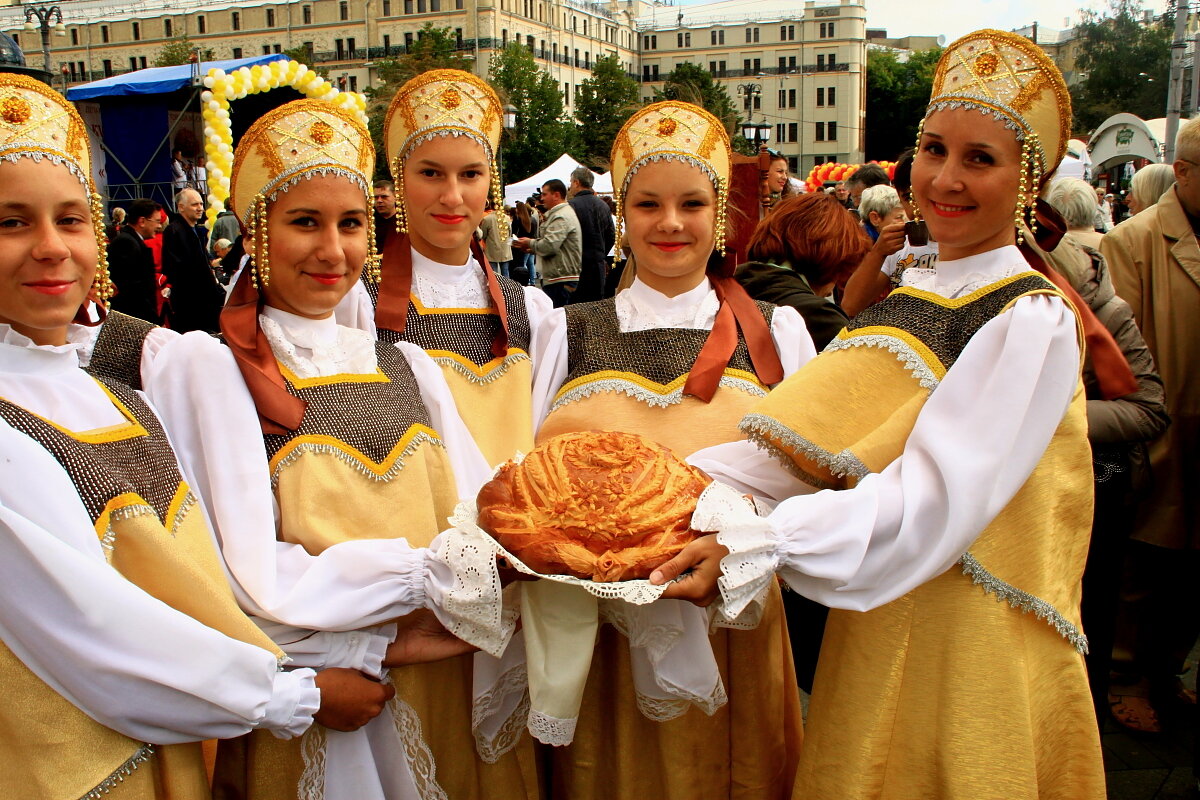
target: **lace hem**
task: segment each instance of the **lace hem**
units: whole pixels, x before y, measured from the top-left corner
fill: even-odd
[[[512,749],[518,741],[530,715],[530,702],[527,685],[528,675],[525,666],[521,664],[504,672],[496,683],[487,691],[474,699],[471,724],[477,752],[485,763],[496,763],[500,757]],[[483,731],[485,721],[499,714],[510,697],[518,692],[521,696],[513,711],[504,721],[496,733],[490,736]]]
[[[326,755],[326,738],[325,729],[314,723],[301,738],[301,754],[304,767],[297,785],[297,800],[323,800],[325,795]]]
[[[144,743],[135,752],[107,777],[81,798],[80,800],[99,800],[111,792],[144,763],[148,762],[155,752],[154,744]]]
[[[717,532],[717,541],[730,551],[721,561],[722,575],[718,580],[721,599],[710,607],[711,627],[725,627],[739,629],[755,629],[761,620],[770,586],[775,579],[775,570],[778,563],[775,540],[768,521],[759,516],[754,502],[724,484],[713,482],[700,496],[693,517],[693,527],[700,530]]]
[[[572,742],[577,725],[578,718],[564,719],[552,717],[531,709],[529,716],[528,725],[529,731],[536,739],[544,744],[555,746],[566,746]]]
[[[408,765],[420,800],[449,800],[447,795],[436,779],[436,766],[432,753],[424,741],[421,721],[414,709],[396,695],[388,704],[396,730],[400,735]]]
[[[971,553],[967,552],[959,560],[963,573],[971,578],[974,584],[980,585],[986,594],[994,594],[997,600],[1006,602],[1013,608],[1018,609],[1025,613],[1032,613],[1049,624],[1081,654],[1088,654],[1088,641],[1083,632],[1046,601],[1014,587],[995,576],[980,564]]]
[[[437,612],[440,621],[455,636],[498,658],[504,652],[514,632],[518,611],[513,607],[505,607],[494,549],[478,537],[465,533],[453,518],[450,523],[455,526],[438,538],[436,548],[430,552],[430,557],[448,566],[453,575],[454,584],[446,593]]]

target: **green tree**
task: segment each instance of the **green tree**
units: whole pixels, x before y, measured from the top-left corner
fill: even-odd
[[[400,87],[410,79],[429,70],[444,68],[472,71],[473,59],[458,50],[458,42],[451,29],[434,27],[431,23],[426,23],[421,29],[411,47],[396,57],[383,58],[376,62],[379,83],[364,90],[368,97],[368,126],[378,157],[376,163],[376,178],[390,177],[383,139],[383,129],[389,104]]]
[[[914,146],[917,127],[924,115],[931,93],[934,70],[942,52],[941,47],[912,52],[906,61],[901,61],[893,51],[873,50],[868,52],[865,108],[866,122],[865,156],[869,160],[893,160],[905,149]]]
[[[492,56],[488,78],[502,100],[517,108],[517,129],[507,136],[502,147],[505,182],[512,182],[536,173],[563,153],[575,150],[575,126],[566,118],[561,87],[553,77],[537,65],[530,50],[523,45],[514,42]]]
[[[752,154],[753,149],[740,134],[739,128],[741,119],[734,103],[723,86],[715,82],[711,74],[698,64],[686,62],[679,64],[669,73],[661,90],[655,89],[654,100],[676,100],[695,104],[704,108],[720,120],[731,138],[734,149],[745,154]]]
[[[166,41],[157,54],[151,66],[156,67],[178,66],[190,63],[192,52],[196,47],[185,34]],[[206,48],[200,51],[199,58],[203,61],[215,60],[215,54],[213,50]]]
[[[1141,23],[1141,3],[1136,0],[1110,0],[1107,14],[1085,10],[1084,21],[1075,28],[1075,37],[1080,45],[1076,63],[1083,80],[1071,89],[1075,128],[1079,132],[1091,131],[1113,114],[1124,112],[1148,119],[1161,117],[1165,114],[1173,20],[1169,15],[1148,24]]]
[[[576,116],[580,122],[577,127],[579,144],[582,153],[589,164],[607,166],[613,142],[620,128],[639,106],[639,84],[626,74],[618,57],[613,54],[597,58],[591,76],[580,84],[576,98]]]

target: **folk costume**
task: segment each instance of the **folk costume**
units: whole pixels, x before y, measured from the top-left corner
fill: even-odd
[[[482,145],[490,166],[493,206],[503,208],[496,157],[501,132],[502,108],[492,88],[476,76],[456,70],[431,70],[407,82],[392,100],[385,123],[384,138],[397,196],[396,225],[400,235],[390,235],[382,251],[381,282],[364,275],[365,292],[347,298],[338,317],[353,326],[358,318],[372,318],[378,339],[390,343],[406,341],[420,346],[441,366],[463,418],[489,464],[498,465],[518,451],[527,451],[534,444],[530,398],[532,378],[531,339],[541,319],[552,309],[545,293],[494,274],[477,242],[471,242],[471,253],[464,264],[439,264],[415,252],[407,235],[409,210],[405,201],[403,162],[417,146],[438,136],[464,137]],[[508,240],[508,217],[501,213],[496,217],[500,238]]]
[[[773,386],[816,354],[802,320],[793,309],[754,303],[732,278],[732,264],[714,257],[708,276],[695,289],[669,298],[636,279],[614,298],[554,310],[535,341],[536,372],[534,399],[539,441],[569,431],[601,429],[643,434],[686,457],[697,449],[738,438],[737,420]],[[572,744],[554,750],[550,776],[552,796],[566,798],[627,798],[648,796],[704,798],[776,798],[789,797],[802,735],[798,695],[778,588],[772,588],[760,626],[753,630],[720,629],[705,638],[704,611],[678,600],[657,600],[651,608],[676,627],[698,618],[699,641],[681,636],[675,657],[701,666],[710,644],[724,686],[720,700],[694,708],[665,700],[645,678],[655,660],[652,643],[637,642],[618,618],[601,627]],[[612,160],[618,212],[635,172],[652,161],[673,159],[695,166],[711,179],[717,196],[718,246],[724,239],[722,226],[730,166],[729,143],[721,123],[701,109],[685,103],[665,102],[645,107],[626,124],[615,141]],[[698,681],[695,674],[681,679],[681,688]]]
[[[309,727],[320,699],[311,670],[277,671],[284,654],[240,611],[226,581],[207,523],[157,418],[141,394],[115,378],[90,376],[79,364],[97,358],[95,329],[71,324],[64,346],[39,346],[7,324],[0,324],[0,552],[0,665],[6,681],[4,705],[0,706],[0,774],[23,797],[51,800],[86,797],[199,799],[209,795],[199,740],[239,735],[255,728],[285,737],[298,735]],[[18,75],[0,75],[0,160],[45,159],[73,173],[91,200],[99,260],[93,293],[103,300],[110,294],[98,196],[92,191],[86,130],[74,107],[41,83]],[[141,362],[140,345],[131,361]]]
[[[283,193],[313,176],[336,176],[360,187],[368,209],[374,157],[368,132],[354,116],[321,101],[303,100],[284,105],[256,121],[239,142],[232,179],[232,206],[246,230],[250,263],[240,276],[221,320],[229,351],[209,337],[185,335],[165,351],[162,379],[150,381],[150,395],[162,408],[216,527],[242,605],[296,662],[320,668],[349,667],[391,682],[397,693],[384,712],[355,732],[336,732],[318,726],[297,743],[278,743],[256,735],[221,744],[214,792],[220,797],[391,800],[485,797],[489,785],[514,798],[526,796],[526,777],[511,753],[488,765],[473,755],[471,708],[472,657],[385,670],[381,665],[396,628],[390,621],[426,606],[443,616],[442,604],[455,588],[454,572],[434,542],[461,494],[477,491],[488,470],[462,423],[440,370],[415,345],[379,343],[367,332],[265,306],[259,290],[272,280],[267,208]]]
[[[1088,646],[1079,621],[1080,585],[1089,539],[1093,498],[1084,391],[1080,379],[1083,323],[1065,295],[1011,245],[904,274],[901,288],[856,317],[825,351],[756,406],[741,427],[762,451],[742,442],[699,453],[692,463],[747,490],[767,495],[755,481],[792,473],[800,487],[835,490],[783,500],[768,519],[776,547],[762,556],[794,589],[832,608],[824,637],[794,797],[848,798],[979,797],[1104,798],[1103,764],[1082,655]],[[1063,154],[1071,120],[1069,98],[1059,72],[1036,46],[1013,34],[985,30],[963,37],[948,48],[937,67],[928,115],[947,109],[973,109],[1001,121],[1023,145],[1021,213]]]

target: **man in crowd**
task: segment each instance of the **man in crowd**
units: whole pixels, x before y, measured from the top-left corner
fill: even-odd
[[[853,203],[848,190],[844,181],[838,181],[833,188],[833,193],[835,197],[842,205],[848,209],[853,208]]]
[[[206,244],[196,230],[204,211],[204,201],[195,189],[183,189],[176,197],[176,212],[171,214],[169,223],[163,233],[162,256],[162,269],[170,288],[170,322],[172,328],[182,333],[193,330],[219,331],[219,315],[226,295],[214,276],[206,250]]]
[[[218,215],[214,222],[210,237],[210,243],[209,252],[210,258],[217,258],[215,242],[225,238],[231,242],[236,241],[240,233],[240,225],[232,211],[230,201],[227,197],[224,202],[224,208]]]
[[[533,253],[537,256],[538,270],[542,280],[542,288],[551,298],[555,307],[561,307],[568,303],[578,284],[581,259],[581,237],[579,221],[574,210],[566,201],[566,187],[561,180],[553,179],[544,184],[541,190],[540,204],[545,210],[538,236],[534,238],[522,237],[512,245],[519,250]]]
[[[608,264],[608,254],[613,247],[615,232],[611,214],[608,207],[593,191],[594,173],[585,167],[581,166],[572,171],[570,179],[570,205],[578,220],[581,242],[581,259],[577,289],[569,301],[573,303],[600,300],[604,295],[604,287]]]
[[[110,274],[117,291],[111,302],[112,309],[153,323],[159,322],[156,293],[157,289],[156,271],[153,254],[144,241],[157,234],[161,228],[159,220],[159,204],[147,199],[136,199],[129,204],[126,217],[127,221],[113,237],[107,252]]]
[[[374,220],[377,252],[382,252],[389,236],[395,233],[395,216],[397,212],[397,205],[394,186],[392,180],[380,179],[373,182],[373,198]]]
[[[499,215],[506,212],[496,212],[489,199],[486,207],[485,214],[480,223],[479,229],[480,237],[482,241],[485,255],[492,269],[505,277],[511,277],[510,273],[513,256],[510,236],[501,237],[501,227],[499,223]]]
[[[1101,239],[1101,252],[1107,258],[1116,292],[1129,304],[1162,378],[1172,425],[1149,446],[1151,484],[1146,499],[1140,504],[1127,559],[1125,595],[1139,599],[1128,603],[1137,639],[1129,644],[1134,659],[1122,688],[1115,680],[1110,698],[1114,715],[1125,725],[1150,732],[1159,730],[1154,707],[1184,698],[1177,678],[1200,629],[1195,598],[1195,581],[1200,543],[1200,495],[1195,488],[1200,477],[1200,383],[1195,379],[1200,369],[1200,252],[1195,231],[1200,229],[1200,120],[1193,120],[1180,127],[1174,169],[1176,184],[1156,204],[1118,225]]]
[[[890,180],[885,169],[878,164],[867,163],[861,165],[845,182],[846,188],[849,192],[854,208],[857,208],[863,191],[867,188],[878,185],[890,185]]]

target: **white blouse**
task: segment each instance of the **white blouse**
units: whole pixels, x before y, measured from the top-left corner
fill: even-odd
[[[950,568],[1017,493],[1037,465],[1070,404],[1079,381],[1080,359],[1076,318],[1069,305],[1056,296],[1042,295],[1021,298],[1012,308],[981,327],[925,403],[901,456],[880,472],[868,475],[853,489],[815,492],[785,471],[778,461],[746,440],[697,451],[688,461],[720,480],[778,505],[768,518],[777,544],[777,570],[795,590],[830,607],[865,611],[894,600]],[[920,271],[920,288],[951,299],[1029,268],[1018,250],[1009,246],[964,259],[938,262],[934,275]]]
[[[107,563],[91,519],[72,481],[50,453],[27,436],[0,421],[0,629],[0,638],[37,676],[98,722],[135,739],[163,744],[240,735],[259,727],[287,738],[307,730],[320,701],[311,670],[277,671],[276,657],[260,648],[233,640],[157,600],[120,575]],[[93,430],[125,421],[95,380],[79,368],[80,357],[88,357],[97,331],[72,325],[67,346],[41,347],[0,323],[0,396],[71,431]],[[152,334],[146,350],[159,347],[177,336],[165,332]]]
[[[270,483],[268,460],[255,406],[231,352],[209,336],[195,333],[179,337],[162,350],[147,378],[147,392],[158,408],[176,446],[186,473],[212,520],[240,602],[276,638],[294,658],[307,651],[324,652],[324,643],[303,637],[297,630],[362,631],[427,606],[435,609],[455,581],[449,568],[424,548],[412,548],[402,537],[343,541],[313,557],[300,545],[277,541],[278,508]],[[334,319],[312,320],[267,307],[259,319],[276,356],[300,375],[325,376],[375,370],[375,342],[367,333],[338,326]],[[446,447],[461,496],[473,496],[491,473],[463,424],[439,367],[417,346],[402,342],[396,345],[415,373],[423,400]],[[382,656],[381,642],[373,642],[366,651],[369,667]]]
[[[615,306],[620,332],[627,332],[666,328],[676,328],[710,330],[715,322],[720,303],[707,277],[695,288],[670,298],[636,278],[630,286],[616,295]],[[569,371],[567,331],[565,309],[559,308],[553,310],[537,330],[533,344],[534,377],[533,400],[535,431],[544,422]],[[770,330],[786,376],[795,372],[817,353],[801,316],[794,308],[780,306],[774,310]]]

